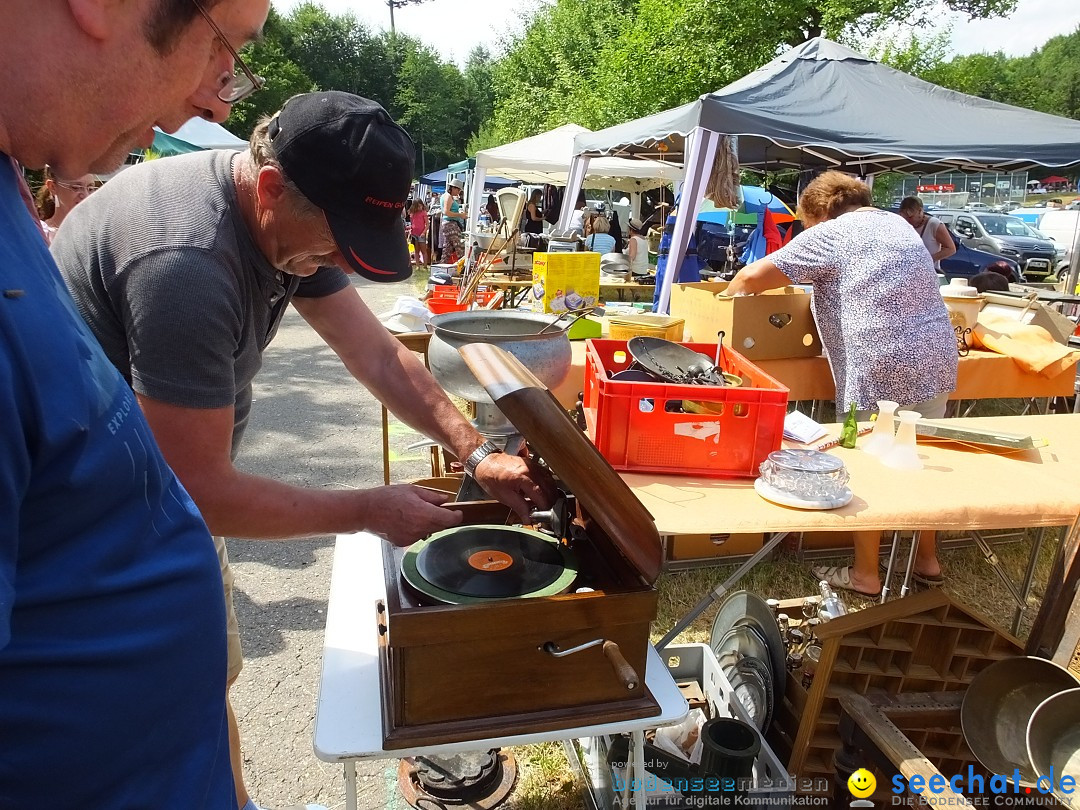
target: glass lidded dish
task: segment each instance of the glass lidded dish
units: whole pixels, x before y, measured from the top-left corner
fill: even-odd
[[[760,476],[765,483],[779,492],[799,499],[810,500],[831,500],[843,497],[850,477],[842,459],[818,450],[785,449],[772,452],[759,467]]]

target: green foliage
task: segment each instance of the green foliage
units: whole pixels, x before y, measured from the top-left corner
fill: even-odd
[[[496,97],[494,125],[504,143],[569,123],[594,126],[602,90],[598,81],[599,58],[605,47],[629,22],[635,4],[634,0],[559,0],[553,5],[541,7],[530,20],[524,33],[514,38],[505,57],[494,67]]]
[[[243,54],[255,72],[268,80],[264,89],[234,107],[228,126],[240,137],[248,137],[261,116],[275,113],[294,94],[319,90],[342,90],[373,99],[383,105],[412,135],[417,144],[417,171],[431,171],[463,158],[468,141],[491,115],[494,102],[492,86],[493,59],[490,53],[481,48],[471,53],[464,72],[412,37],[371,31],[351,14],[335,15],[313,2],[305,2],[284,16],[271,9],[264,31],[264,39],[248,47]]]
[[[395,104],[399,110],[398,119],[423,149],[418,162],[421,171],[438,169],[462,158],[466,141],[471,133],[464,131],[464,117],[465,79],[455,66],[442,63],[434,51],[411,41],[403,44],[404,57],[398,75],[398,91]]]
[[[291,96],[316,89],[315,81],[286,53],[284,44],[288,34],[285,20],[271,8],[264,30],[265,38],[249,46],[243,52],[244,59],[255,73],[267,80],[263,89],[235,105],[228,122],[231,130],[239,137],[247,139],[258,122],[264,115],[273,115]]]
[[[1026,56],[1010,57],[1000,52],[965,55],[945,61],[937,47],[912,41],[907,50],[912,52],[923,51],[937,57],[918,60],[908,66],[913,73],[931,82],[972,95],[1080,120],[1080,27],[1073,33],[1052,38],[1041,48]]]
[[[495,66],[495,111],[489,126],[481,129],[487,139],[503,142],[531,135],[571,121],[595,129],[680,105],[718,89],[764,64],[783,50],[820,35],[843,41],[856,41],[897,26],[912,31],[933,23],[941,9],[940,0],[558,0],[552,5],[542,6],[527,20],[524,31],[511,39],[505,55]],[[941,66],[947,41],[940,37],[924,42],[912,38],[905,46],[888,46],[889,58],[902,70],[926,70]],[[1013,12],[1017,0],[943,0],[944,7],[975,17],[993,17]]]

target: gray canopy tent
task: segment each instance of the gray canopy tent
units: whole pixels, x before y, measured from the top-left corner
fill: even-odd
[[[578,135],[559,226],[565,228],[572,212],[566,201],[574,201],[592,156],[632,157],[681,163],[686,168],[682,197],[667,267],[681,267],[697,208],[707,185],[721,135],[736,136],[739,165],[762,170],[831,168],[864,176],[887,171],[922,173],[936,171],[1020,171],[1038,166],[1058,168],[1080,164],[1080,121],[1035,112],[947,90],[886,66],[831,41],[817,37],[790,50],[750,74],[689,104],[602,130]],[[656,309],[667,312],[673,271],[665,274]]]

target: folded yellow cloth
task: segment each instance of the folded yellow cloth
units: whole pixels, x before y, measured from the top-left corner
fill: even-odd
[[[981,313],[973,331],[975,345],[1010,357],[1026,372],[1052,378],[1075,366],[1080,360],[1080,352],[1056,342],[1048,331],[1042,327],[1025,324],[1009,318]]]

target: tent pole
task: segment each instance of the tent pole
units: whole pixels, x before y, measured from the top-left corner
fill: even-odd
[[[1074,295],[1080,274],[1080,228],[1078,228],[1076,238],[1073,244],[1070,259],[1070,264],[1066,283],[1063,292],[1067,295]]]
[[[705,189],[709,181],[719,139],[719,133],[696,126],[688,137],[690,144],[684,163],[684,176],[680,201],[665,272],[657,301],[656,312],[669,313],[671,287],[679,273],[696,221],[697,211],[703,198]],[[695,340],[699,339],[708,341],[708,336],[701,337],[695,336]]]
[[[582,188],[590,160],[589,156],[575,155],[572,159],[560,210],[559,219],[556,228],[558,232],[564,232],[568,229],[571,218],[576,207],[575,205],[578,194]]]

